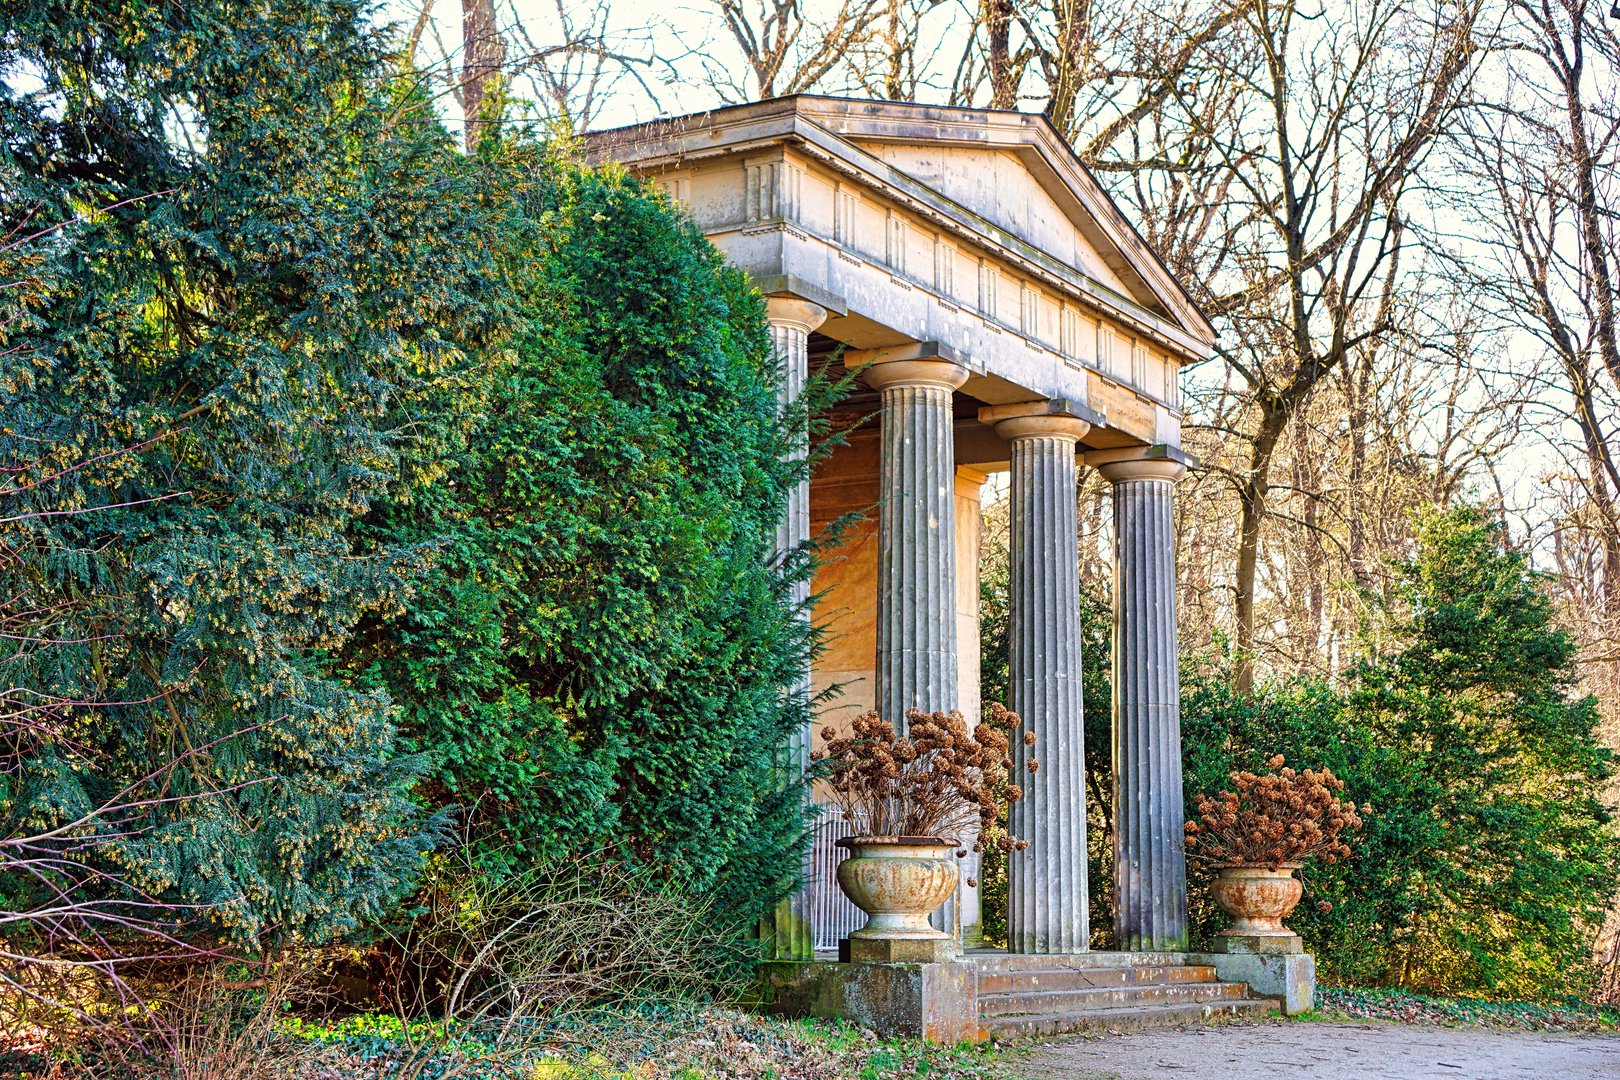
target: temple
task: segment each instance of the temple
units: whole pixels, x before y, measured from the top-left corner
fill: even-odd
[[[910,707],[977,714],[979,703],[978,559],[981,488],[993,473],[1010,472],[1011,706],[1037,734],[1041,770],[1026,780],[1012,830],[1032,842],[1009,865],[1008,951],[1067,955],[1089,950],[1076,483],[1082,469],[1095,469],[1113,486],[1115,949],[1139,953],[1185,950],[1187,931],[1176,634],[1174,488],[1184,470],[1178,370],[1210,356],[1215,332],[1191,299],[1043,116],[799,95],[588,136],[592,160],[612,159],[663,186],[732,262],[747,271],[765,294],[784,400],[796,395],[812,371],[835,362],[860,373],[861,388],[839,407],[866,418],[797,495],[780,529],[784,550],[852,511],[865,515],[821,569],[813,587],[830,646],[808,678],[813,689],[842,688],[821,724],[875,707],[895,721]],[[823,834],[805,892],[780,911],[772,946],[778,958],[806,960],[848,931]],[[968,876],[942,917],[973,945],[981,906]],[[793,753],[808,754],[808,731]]]

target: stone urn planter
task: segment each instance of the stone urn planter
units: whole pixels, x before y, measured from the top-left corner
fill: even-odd
[[[1216,934],[1215,950],[1227,952],[1272,953],[1298,952],[1302,946],[1299,937],[1284,926],[1283,921],[1295,908],[1303,893],[1302,883],[1293,876],[1301,863],[1285,863],[1275,868],[1260,866],[1222,866],[1210,886],[1211,895],[1219,907],[1233,918],[1233,926]]]
[[[850,853],[838,866],[837,879],[842,890],[869,918],[864,926],[850,934],[850,959],[855,962],[942,962],[952,958],[954,943],[951,936],[929,925],[929,915],[953,895],[958,883],[957,843],[940,837],[885,836],[851,836],[835,842]]]

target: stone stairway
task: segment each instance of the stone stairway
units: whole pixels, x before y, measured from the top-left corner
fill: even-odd
[[[981,1022],[987,1035],[1002,1041],[1077,1032],[1121,1032],[1225,1019],[1262,1018],[1278,1011],[1277,1002],[1253,996],[1246,983],[1220,981],[1213,967],[1189,962],[1185,954],[1098,952],[1065,956],[1010,955],[998,952],[974,952],[965,957],[975,964],[977,1001]]]

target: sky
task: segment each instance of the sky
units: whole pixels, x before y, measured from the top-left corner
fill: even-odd
[[[503,26],[520,21],[528,38],[511,43],[511,57],[549,49],[570,36],[600,38],[621,60],[603,65],[590,95],[591,127],[613,127],[706,109],[755,96],[742,55],[718,14],[718,0],[601,0],[497,0]],[[942,0],[924,18],[919,40],[929,43],[918,98],[943,102],[971,27],[975,4],[965,0]],[[1509,447],[1497,462],[1509,506],[1528,512],[1543,489],[1543,479],[1561,466],[1547,439],[1523,439]],[[461,10],[457,0],[430,0],[432,17],[421,48],[421,59],[428,63],[459,54]],[[1470,225],[1445,206],[1427,199],[1421,209],[1434,228],[1455,235],[1466,250]],[[423,0],[387,0],[383,15],[407,27],[416,17]],[[546,61],[550,71],[576,76],[593,70],[595,62],[552,55]],[[1516,333],[1486,347],[1498,356],[1538,348],[1534,340]],[[842,0],[805,0],[811,19],[826,18]],[[1487,380],[1469,394],[1469,405],[1486,408],[1490,394]],[[1195,382],[1222,378],[1217,363],[1186,376]],[[862,87],[831,85],[817,87],[818,92],[865,94]],[[1517,514],[1522,529],[1530,530],[1530,514]],[[454,102],[446,101],[447,118],[456,122]],[[1021,106],[1035,112],[1041,103],[1032,99]],[[741,0],[752,11],[760,0]],[[576,89],[593,85],[588,80],[576,83]],[[531,81],[528,92],[543,92]]]

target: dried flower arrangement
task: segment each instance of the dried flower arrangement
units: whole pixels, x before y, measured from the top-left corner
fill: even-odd
[[[927,713],[914,709],[907,712],[909,736],[901,736],[874,711],[855,718],[851,735],[842,736],[830,725],[821,732],[826,745],[811,757],[830,763],[824,775],[847,822],[864,834],[878,836],[939,837],[956,843],[971,830],[977,828],[976,852],[990,842],[1005,851],[1023,850],[1029,843],[1009,837],[1000,822],[1007,807],[1022,798],[1022,789],[1012,782],[1011,740],[1022,718],[998,704],[989,705],[986,719],[970,731],[960,711]],[[1040,768],[1035,758],[1027,758],[1024,767],[1032,774]],[[1034,732],[1022,733],[1024,746],[1034,746]]]
[[[1229,776],[1235,790],[1226,791],[1215,799],[1200,795],[1195,801],[1199,819],[1185,823],[1188,856],[1218,867],[1263,867],[1274,870],[1315,857],[1330,864],[1351,854],[1343,836],[1359,829],[1372,809],[1339,797],[1346,785],[1329,770],[1297,772],[1285,766],[1285,758],[1278,754],[1266,762],[1272,773],[1233,772]]]

